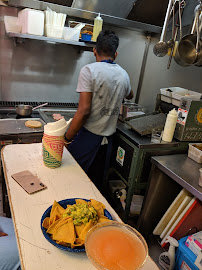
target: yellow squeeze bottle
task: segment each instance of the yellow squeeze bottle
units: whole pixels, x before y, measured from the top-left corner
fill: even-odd
[[[102,30],[103,20],[100,16],[100,12],[99,15],[94,19],[94,23],[93,32],[92,41],[95,41],[95,43],[99,34]]]

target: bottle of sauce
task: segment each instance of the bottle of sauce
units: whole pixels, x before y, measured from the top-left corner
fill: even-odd
[[[103,20],[100,16],[100,12],[99,15],[94,19],[94,23],[93,32],[92,41],[96,42],[97,38],[99,34],[102,30]]]
[[[174,108],[173,110],[171,110],[167,116],[165,125],[163,133],[162,140],[166,142],[170,142],[172,141],[175,129],[178,116],[177,112]]]

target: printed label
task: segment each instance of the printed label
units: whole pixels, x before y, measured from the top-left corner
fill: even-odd
[[[180,125],[185,125],[188,113],[189,112],[180,108],[178,108],[178,116],[177,123],[182,124]]]
[[[196,259],[195,264],[199,269],[202,269],[202,253],[199,253],[199,254]]]
[[[181,265],[180,269],[185,270],[192,270],[187,264],[184,260]]]
[[[117,150],[117,152],[116,161],[122,166],[123,166],[125,154],[125,150],[119,146]]]

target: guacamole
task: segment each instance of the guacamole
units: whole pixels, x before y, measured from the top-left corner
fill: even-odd
[[[88,223],[91,218],[93,222],[93,223],[97,222],[98,218],[97,212],[93,206],[86,204],[73,204],[75,205],[68,206],[63,215],[63,217],[69,216],[72,217],[74,226],[75,225],[79,225]]]

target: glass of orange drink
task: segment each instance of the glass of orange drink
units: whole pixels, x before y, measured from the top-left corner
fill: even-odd
[[[120,222],[112,221],[107,222],[99,223],[94,226],[87,234],[85,241],[85,247],[87,255],[89,259],[96,268],[101,270],[136,270],[142,268],[145,262],[148,255],[148,249],[147,244],[142,235],[136,230],[130,226],[126,224]]]

